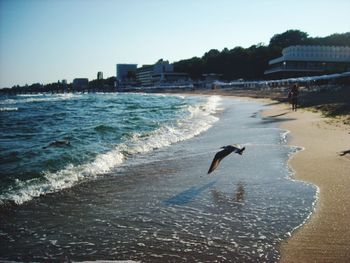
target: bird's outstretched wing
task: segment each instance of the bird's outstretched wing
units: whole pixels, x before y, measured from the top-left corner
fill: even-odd
[[[241,145],[237,144],[231,144],[233,145],[229,145],[225,147],[230,147],[234,152],[239,151],[243,148]]]
[[[225,148],[217,153],[216,154],[214,158],[208,171],[208,175],[209,174],[217,168],[221,160],[232,152],[232,149],[225,147]]]
[[[214,158],[208,171],[208,175],[209,174],[215,170],[218,166],[222,159],[224,158],[231,153],[234,152],[241,155],[245,149],[245,147],[241,147],[243,146],[236,144],[232,144],[234,145],[229,145],[220,147],[224,149],[218,152],[217,152]]]
[[[227,146],[225,147],[230,147],[232,151],[233,152],[237,153],[241,155],[242,155],[242,154],[245,149],[246,148],[238,144],[234,144],[232,145]]]

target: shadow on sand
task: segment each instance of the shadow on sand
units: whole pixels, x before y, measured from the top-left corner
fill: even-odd
[[[164,201],[165,204],[169,206],[172,205],[183,205],[188,203],[197,196],[205,190],[209,188],[214,185],[217,181],[218,180],[216,180],[199,187],[192,187]]]
[[[278,118],[280,117],[287,114],[289,112],[285,112],[283,113],[271,116],[267,116],[263,118],[262,117],[262,121],[261,124],[265,124],[263,125],[270,123],[274,123],[290,121],[295,120],[295,118]]]

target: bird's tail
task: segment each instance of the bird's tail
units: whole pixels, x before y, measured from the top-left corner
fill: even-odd
[[[238,154],[242,155],[242,154],[245,149],[245,147],[244,147],[238,151]]]

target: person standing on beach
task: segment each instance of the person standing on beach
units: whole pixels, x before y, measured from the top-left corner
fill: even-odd
[[[299,89],[297,84],[294,84],[290,91],[288,96],[292,105],[292,110],[296,111],[297,110],[298,98],[299,93]]]

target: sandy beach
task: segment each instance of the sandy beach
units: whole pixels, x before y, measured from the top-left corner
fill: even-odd
[[[210,129],[199,136],[165,147],[157,149],[150,153],[135,156],[99,180],[88,181],[57,193],[49,194],[22,205],[3,208],[0,219],[3,230],[2,241],[7,243],[0,250],[3,259],[35,261],[33,259],[82,260],[101,259],[140,260],[144,262],[166,262],[170,260],[212,262],[219,260],[223,262],[338,262],[348,262],[350,257],[350,229],[348,222],[350,211],[348,188],[350,184],[350,153],[340,157],[339,153],[350,149],[349,127],[310,111],[302,109],[292,113],[288,104],[275,101],[273,96],[255,96],[249,93],[238,94],[233,91],[208,91],[204,94],[227,96],[221,100],[225,109],[216,113],[221,116]],[[223,162],[213,176],[205,176],[217,147],[237,142],[249,144],[249,151],[242,156],[232,156]],[[290,131],[289,145],[305,148],[295,154],[297,147],[288,146],[279,127]],[[286,179],[290,171],[286,164],[288,160],[297,182]],[[319,194],[313,211],[316,189],[309,184],[317,186]],[[201,91],[187,93],[202,95]],[[259,103],[245,101],[258,99]],[[258,117],[262,109],[262,118]],[[201,117],[198,123],[204,123]]]
[[[350,214],[350,154],[340,156],[341,152],[350,150],[350,127],[330,118],[323,117],[320,112],[313,112],[302,109],[294,112],[287,103],[275,103],[267,98],[259,98],[272,106],[262,113],[263,117],[275,119],[281,121],[280,127],[291,132],[291,139],[288,144],[303,147],[303,151],[299,152],[290,159],[289,164],[295,173],[294,179],[311,183],[317,186],[319,191],[318,198],[314,212],[304,225],[297,229],[288,240],[281,245],[281,262],[350,262],[350,226],[349,222]],[[257,99],[254,95],[246,99]]]
[[[130,148],[128,158],[119,166],[93,180],[87,180],[72,187],[38,197],[22,204],[2,207],[0,221],[1,229],[0,242],[5,245],[0,247],[0,260],[37,261],[132,260],[146,262],[275,262],[280,259],[279,244],[288,237],[290,232],[301,224],[312,211],[316,190],[314,186],[286,179],[291,172],[287,164],[290,155],[297,151],[296,147],[289,147],[284,139],[285,132],[278,128],[279,120],[261,119],[259,112],[267,108],[264,103],[226,97],[206,96],[185,98],[178,96],[177,101],[190,101],[196,105],[193,115],[189,120],[183,119],[179,125],[187,124],[191,126],[179,126],[176,134],[200,129],[204,123],[213,123],[204,132],[173,144],[142,153],[138,152],[133,156]],[[209,175],[206,175],[214,156],[221,146],[234,143],[247,144],[247,151],[242,155],[233,154],[223,160],[217,169]],[[166,129],[164,133],[147,137],[137,146],[154,145],[155,140],[167,142],[175,137],[169,137],[171,129]],[[153,99],[172,101],[166,96],[154,96]],[[105,100],[105,95],[93,97],[101,102]],[[92,97],[78,97],[83,101]],[[212,107],[217,110],[208,115]],[[142,94],[137,102],[145,98]],[[130,147],[135,147],[135,140]]]
[[[309,220],[300,228],[293,233],[292,237],[282,244],[281,248],[282,256],[282,262],[347,262],[350,258],[350,227],[349,223],[350,213],[350,194],[349,190],[350,184],[350,160],[349,155],[339,156],[339,153],[350,148],[350,139],[349,128],[328,119],[322,118],[320,114],[302,110],[293,113],[287,104],[279,104],[264,112],[264,116],[288,120],[282,123],[281,127],[290,130],[292,138],[289,144],[303,146],[305,150],[298,153],[290,160],[290,165],[295,171],[295,179],[309,182],[316,185],[319,189],[319,198],[316,205],[315,211]]]
[[[294,171],[294,179],[312,183],[318,187],[318,199],[313,213],[306,223],[294,231],[291,237],[281,244],[281,262],[350,262],[350,226],[349,222],[350,214],[350,154],[340,156],[342,152],[350,149],[350,127],[334,119],[323,117],[321,113],[302,109],[293,112],[289,104],[273,101],[274,94],[267,94],[257,97],[255,92],[245,94],[241,92],[216,90],[212,93],[228,96],[262,101],[271,107],[262,113],[263,118],[271,118],[281,122],[280,128],[291,131],[289,145],[302,146],[304,150],[296,154],[290,159],[289,164]]]

